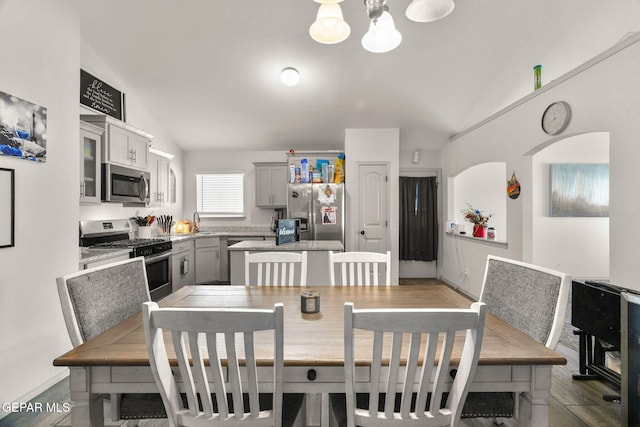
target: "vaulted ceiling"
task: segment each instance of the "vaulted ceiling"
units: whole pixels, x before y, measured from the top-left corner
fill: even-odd
[[[323,45],[311,40],[308,31],[320,5],[312,0],[81,0],[82,39],[129,88],[135,88],[135,97],[184,150],[282,150],[337,149],[343,145],[345,128],[399,127],[401,145],[407,148],[439,149],[452,136],[533,91],[533,65],[542,64],[542,80],[545,84],[592,58],[640,27],[640,2],[636,0],[457,0],[453,13],[440,21],[420,24],[407,19],[404,12],[411,0],[387,0],[388,5],[403,39],[399,47],[388,53],[375,54],[365,51],[359,42],[370,24],[362,0],[344,0],[341,4],[344,17],[351,27],[351,36],[341,44]],[[284,86],[278,77],[282,68],[289,66],[299,69],[302,81],[295,87]]]

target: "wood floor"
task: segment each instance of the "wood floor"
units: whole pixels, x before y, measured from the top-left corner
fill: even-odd
[[[576,351],[560,342],[556,351],[569,360],[567,366],[554,366],[550,402],[550,427],[578,427],[617,426],[621,425],[620,418],[621,409],[619,404],[608,402],[602,399],[603,394],[615,394],[616,392],[605,383],[596,380],[584,381],[576,381],[572,379],[572,374],[578,371],[578,359]],[[65,427],[71,425],[70,414],[62,412],[44,412],[39,412],[23,414],[13,413],[0,420],[0,427]],[[52,403],[59,403],[60,408],[64,402],[70,402],[68,379],[65,379],[37,397],[31,402]],[[495,426],[492,419],[464,419],[461,425],[469,427]],[[439,280],[432,279],[401,279],[400,284],[405,285],[416,285],[443,284]],[[502,420],[505,426],[512,426],[516,424],[510,419]],[[144,423],[138,424],[142,427],[148,424]],[[148,423],[153,425],[158,423]]]

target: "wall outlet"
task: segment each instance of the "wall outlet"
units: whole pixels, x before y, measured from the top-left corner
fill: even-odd
[[[468,271],[469,270],[465,268],[464,272],[463,273],[463,280],[467,279],[469,274]]]

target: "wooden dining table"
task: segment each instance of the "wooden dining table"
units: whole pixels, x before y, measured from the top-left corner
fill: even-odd
[[[272,308],[275,303],[284,303],[284,393],[306,393],[310,402],[317,401],[316,407],[307,406],[307,425],[329,426],[328,393],[344,391],[343,305],[353,301],[355,308],[468,308],[473,301],[446,285],[425,285],[421,286],[360,287],[316,287],[320,294],[320,312],[311,314],[301,312],[301,293],[310,288],[292,287],[197,286],[187,286],[161,300],[160,307],[212,307]],[[55,359],[54,366],[69,367],[73,426],[102,426],[104,422],[102,394],[119,393],[152,393],[158,391],[150,369],[141,314],[130,318]],[[479,364],[470,391],[516,391],[519,397],[518,424],[526,426],[548,426],[548,407],[553,365],[566,365],[566,359],[490,313],[487,317]],[[355,342],[356,378],[368,378],[367,360],[370,356],[372,338],[362,335]],[[256,337],[256,355],[259,368],[267,375],[271,370],[273,345],[266,335],[263,339]],[[454,350],[454,362],[462,351],[459,344]]]

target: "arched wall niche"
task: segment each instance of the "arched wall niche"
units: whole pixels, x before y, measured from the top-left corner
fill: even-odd
[[[447,218],[457,224],[463,224],[468,235],[471,235],[473,225],[465,220],[461,212],[468,204],[486,214],[493,214],[487,225],[495,228],[498,241],[507,241],[506,186],[507,177],[506,162],[488,162],[471,166],[456,173],[448,178],[448,197]]]
[[[552,217],[550,213],[550,165],[562,163],[609,163],[609,132],[592,132],[574,135],[546,142],[530,151],[532,180],[533,184],[531,202],[531,246],[532,262],[570,274],[575,279],[607,280],[609,276],[609,217]]]

